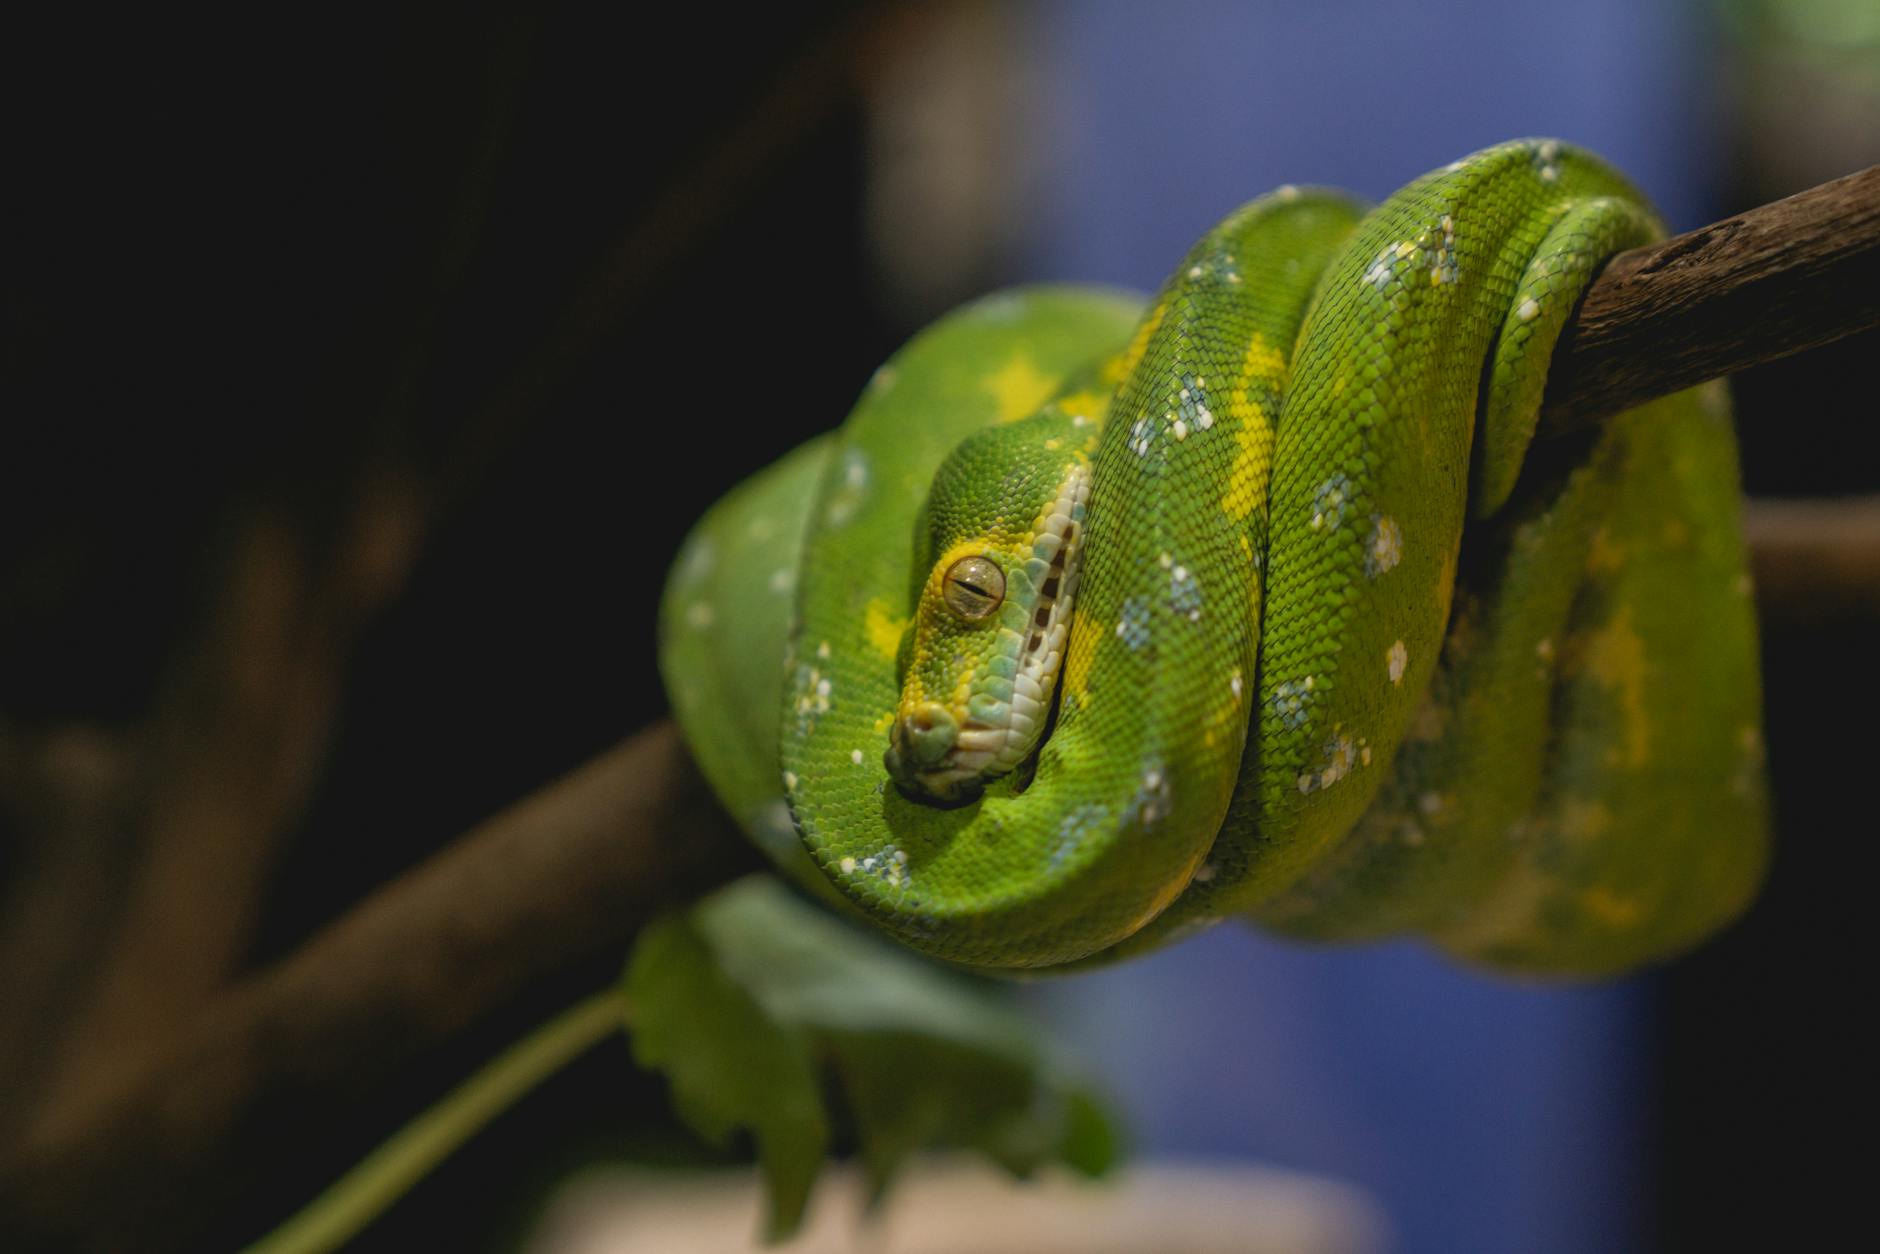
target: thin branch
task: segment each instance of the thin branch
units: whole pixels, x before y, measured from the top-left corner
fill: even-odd
[[[360,631],[398,587],[420,531],[420,513],[405,481],[366,470],[357,479],[343,526],[332,536],[272,503],[247,502],[232,512],[229,539],[209,562],[216,591],[191,642],[171,660],[150,714],[138,727],[119,731],[61,727],[45,737],[37,789],[82,769],[80,786],[59,787],[22,839],[32,861],[0,911],[0,998],[11,1010],[0,1032],[0,1068],[16,1092],[0,1111],[0,1131],[10,1138],[60,1103],[112,1082],[120,1068],[142,1065],[156,1042],[185,1027],[222,990],[248,936],[259,893],[287,828],[309,796],[348,656]]]
[[[1750,546],[1752,572],[1762,617],[1771,622],[1800,623],[1870,619],[1880,623],[1880,495],[1837,500],[1751,500],[1745,512],[1745,527]]]
[[[1540,423],[1546,433],[1566,432],[1642,402],[1880,326],[1880,166],[1874,166],[1691,232],[1614,257],[1588,291],[1556,350]]]
[[[509,809],[378,891],[275,968],[221,998],[183,1041],[132,1079],[80,1109],[67,1109],[0,1165],[0,1230],[9,1231],[9,1248],[164,1248],[188,1244],[216,1212],[255,1182],[287,1128],[302,1136],[331,1119],[335,1103],[353,1100],[530,987],[600,955],[623,956],[631,938],[653,914],[756,867],[759,858],[718,808],[669,722],[661,722]]]
[[[304,472],[303,457],[266,471],[262,485],[230,502],[202,567],[198,617],[184,644],[166,662],[149,712],[135,727],[59,726],[39,733],[41,769],[20,782],[51,802],[21,836],[28,869],[13,879],[0,919],[0,1068],[18,1097],[0,1105],[0,1134],[10,1137],[48,1113],[115,1084],[224,990],[247,945],[277,858],[318,783],[350,660],[360,635],[399,592],[439,512],[430,473],[373,438],[322,503],[287,489],[284,481]],[[381,428],[406,429],[441,318],[465,280],[496,183],[529,61],[531,19],[523,17],[461,27],[485,52],[484,77],[453,114],[475,138],[444,219],[424,296],[383,324],[385,367],[374,334],[359,366],[342,370],[328,402],[337,413],[378,408]],[[357,433],[339,419],[319,439],[347,446]],[[73,765],[85,771],[88,786],[72,788]]]
[[[587,998],[509,1048],[369,1154],[288,1221],[249,1248],[248,1254],[295,1254],[336,1249],[354,1237],[440,1163],[519,1099],[584,1051],[626,1028],[632,1008],[617,985]]]

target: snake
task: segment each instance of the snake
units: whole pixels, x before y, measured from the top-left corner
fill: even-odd
[[[1664,235],[1641,193],[1594,154],[1554,139],[1495,145],[1415,179],[1374,207],[1336,190],[1286,185],[1233,211],[1195,244],[1152,298],[1088,284],[1032,285],[986,295],[924,329],[873,374],[846,421],[739,484],[708,510],[679,548],[660,605],[660,667],[678,722],[708,782],[755,842],[809,891],[936,959],[989,972],[1073,970],[1150,951],[1228,919],[1322,943],[1415,937],[1462,961],[1511,974],[1599,977],[1679,954],[1727,924],[1753,899],[1769,854],[1757,640],[1728,395],[1720,380],[1642,404],[1575,436],[1536,437],[1551,358],[1582,296],[1609,257]]]

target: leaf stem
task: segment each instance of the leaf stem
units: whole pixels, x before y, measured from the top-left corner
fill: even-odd
[[[354,1236],[461,1145],[539,1083],[607,1036],[626,1027],[630,1006],[621,990],[611,987],[574,1005],[512,1046],[391,1136],[296,1214],[248,1248],[244,1254],[319,1254],[336,1248]]]

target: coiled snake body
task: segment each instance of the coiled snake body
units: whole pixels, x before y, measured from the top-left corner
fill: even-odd
[[[1755,633],[1739,525],[1734,441],[1720,388],[1683,393],[1616,417],[1595,437],[1530,444],[1553,343],[1603,259],[1660,231],[1638,194],[1597,159],[1553,140],[1493,147],[1418,179],[1369,212],[1338,193],[1285,188],[1241,208],[1201,239],[1150,304],[1087,287],[1021,289],[980,300],[923,332],[875,375],[845,425],[743,484],[700,521],[674,567],[662,612],[662,669],[687,738],[725,803],[784,864],[927,953],[983,967],[1045,967],[1127,955],[1231,915],[1327,940],[1415,933],[1473,961],[1536,972],[1611,972],[1690,945],[1741,909],[1760,877],[1766,842]]]

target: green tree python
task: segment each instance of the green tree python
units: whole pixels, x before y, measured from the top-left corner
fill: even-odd
[[[929,955],[981,968],[1045,968],[1123,958],[1233,916],[1297,937],[1338,941],[1415,934],[1464,959],[1515,972],[1596,976],[1686,949],[1741,911],[1763,874],[1767,826],[1755,626],[1741,532],[1735,442],[1720,384],[1641,405],[1584,437],[1533,440],[1552,347],[1603,260],[1662,233],[1640,194],[1595,157],[1552,139],[1489,148],[1414,181],[1371,210],[1336,192],[1284,187],[1235,211],[1194,245],[1152,301],[1075,285],[1015,289],[978,300],[920,333],[873,376],[846,422],[738,486],[701,519],[676,559],[662,604],[661,668],[678,718],[709,782],[753,837],[801,880]]]

